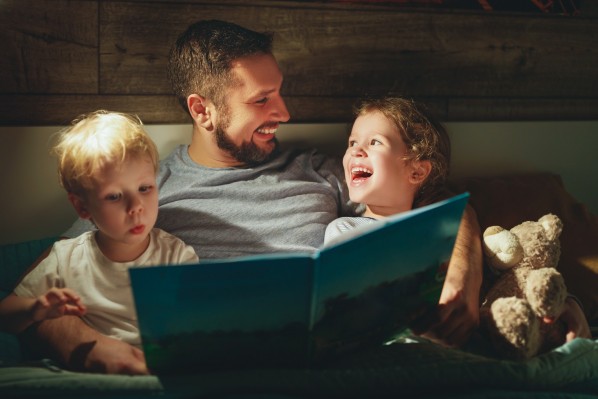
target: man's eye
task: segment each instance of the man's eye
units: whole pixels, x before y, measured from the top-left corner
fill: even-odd
[[[263,98],[262,98],[256,101],[257,104],[263,104],[267,103],[269,99],[267,98],[269,97],[265,97]]]

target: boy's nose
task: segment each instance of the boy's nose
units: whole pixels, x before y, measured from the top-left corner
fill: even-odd
[[[143,208],[142,203],[139,199],[135,198],[133,198],[130,200],[129,209],[129,214],[133,215],[140,212]]]

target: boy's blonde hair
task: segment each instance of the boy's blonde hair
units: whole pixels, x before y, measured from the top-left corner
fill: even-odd
[[[141,120],[136,116],[123,113],[100,110],[80,116],[72,122],[70,126],[58,132],[53,152],[58,157],[58,172],[61,185],[67,192],[80,195],[92,187],[95,176],[108,165],[124,162],[128,157],[149,156],[154,166],[154,171],[158,170],[159,155],[155,144],[145,131]]]
[[[366,99],[356,106],[354,112],[356,117],[376,111],[380,112],[396,126],[407,149],[405,162],[425,160],[431,162],[431,170],[429,175],[422,184],[415,197],[413,207],[417,207],[434,202],[447,195],[446,184],[449,172],[451,147],[448,135],[443,126],[425,113],[423,108],[410,99],[395,97],[386,97],[375,99]]]

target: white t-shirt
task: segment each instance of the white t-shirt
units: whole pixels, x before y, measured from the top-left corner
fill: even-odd
[[[379,220],[369,217],[355,216],[357,217],[340,217],[331,222],[326,228],[324,246],[326,246],[334,244],[360,234],[367,230],[374,223],[379,222]],[[347,233],[351,232],[351,234]]]
[[[44,294],[50,287],[71,288],[81,297],[83,303],[87,308],[87,313],[82,318],[85,322],[100,333],[126,342],[139,347],[141,342],[127,268],[132,267],[166,265],[197,262],[198,258],[194,250],[178,238],[155,227],[150,233],[150,243],[146,251],[134,261],[121,263],[112,261],[105,257],[97,245],[94,231],[87,232],[75,238],[56,242],[48,256],[20,282],[13,292],[19,296],[35,297]]]

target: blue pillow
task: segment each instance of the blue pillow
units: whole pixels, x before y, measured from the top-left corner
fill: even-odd
[[[40,255],[56,241],[58,237],[47,238],[0,246],[0,300],[10,294],[23,274]],[[22,355],[17,337],[11,334],[4,333],[0,332],[0,364],[17,362],[22,359]]]
[[[23,274],[40,255],[56,241],[59,237],[50,237],[41,239],[22,242],[14,244],[0,245],[0,299],[10,294]]]

